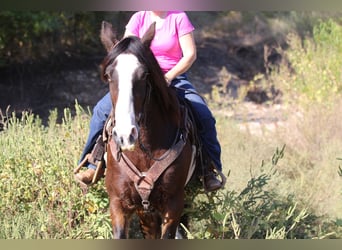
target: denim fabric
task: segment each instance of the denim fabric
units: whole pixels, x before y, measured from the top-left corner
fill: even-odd
[[[81,158],[80,162],[83,160],[86,155],[87,154],[91,152],[96,142],[96,140],[101,133],[102,133],[104,125],[109,115],[112,108],[112,104],[111,99],[109,91],[95,106],[93,109],[93,114],[90,121],[90,128],[87,140],[82,155],[81,153]],[[89,164],[87,168],[91,168],[95,169],[97,168],[93,164]]]
[[[176,87],[178,95],[189,100],[192,104],[196,117],[198,121],[199,133],[204,148],[216,166],[221,172],[222,166],[220,158],[221,154],[221,148],[217,138],[217,134],[215,124],[216,122],[204,99],[198,95],[196,91],[185,75],[183,75],[176,78],[172,81],[171,86]],[[90,123],[90,129],[87,141],[81,157],[80,161],[89,153],[90,153],[95,144],[97,138],[102,133],[103,127],[112,107],[112,105],[109,92],[96,104],[93,110],[93,114]],[[87,168],[97,168],[93,165],[89,164]]]
[[[180,97],[185,98],[191,102],[196,120],[198,124],[199,134],[204,149],[212,160],[218,169],[218,170],[222,171],[221,154],[221,147],[218,141],[216,127],[215,128],[216,121],[208,107],[205,101],[197,92],[187,78],[186,75],[181,75],[173,80],[170,85],[177,88],[177,92]]]

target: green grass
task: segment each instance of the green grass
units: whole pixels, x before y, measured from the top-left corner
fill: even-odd
[[[32,239],[49,238],[108,237],[107,232],[103,232],[103,227],[108,228],[104,221],[98,221],[100,217],[107,218],[106,212],[107,199],[103,190],[95,195],[90,194],[84,197],[74,180],[72,172],[77,163],[80,151],[88,128],[89,115],[76,104],[76,116],[71,119],[71,113],[69,109],[65,109],[63,121],[61,124],[56,123],[57,117],[57,111],[51,111],[48,127],[42,126],[40,119],[29,113],[23,113],[22,118],[18,119],[14,115],[7,121],[5,130],[0,133],[0,140],[3,152],[0,157],[0,163],[2,167],[0,171],[0,212],[1,216],[0,221],[2,225],[0,232],[0,238],[27,238]],[[95,219],[94,215],[102,211]],[[97,225],[96,229],[92,230],[94,225]]]
[[[190,238],[201,239],[237,239],[254,238],[271,239],[342,238],[342,199],[341,170],[342,126],[339,118],[341,113],[341,75],[340,42],[329,41],[331,32],[341,35],[339,23],[331,21],[315,26],[313,38],[305,40],[303,49],[299,44],[300,38],[291,33],[289,39],[292,50],[287,51],[296,73],[290,73],[284,66],[280,72],[262,80],[269,84],[276,84],[284,93],[284,106],[288,107],[288,126],[278,129],[276,133],[264,137],[253,136],[239,129],[236,122],[221,112],[215,112],[216,104],[212,103],[217,123],[218,134],[222,147],[223,172],[228,175],[226,187],[217,193],[208,195],[200,192],[193,199],[192,205],[188,210],[191,216],[190,225],[186,228]],[[0,158],[0,239],[81,239],[108,238],[112,237],[108,207],[108,200],[102,181],[92,187],[87,195],[83,196],[79,187],[73,178],[73,169],[77,163],[88,132],[90,112],[79,106],[76,101],[74,110],[65,108],[62,121],[57,123],[58,111],[51,111],[48,125],[44,126],[39,118],[33,114],[23,113],[19,119],[13,114],[7,114],[4,130],[0,132],[1,153]],[[139,236],[135,224],[131,235]],[[226,108],[225,103],[220,103],[220,109]],[[295,116],[295,111],[299,111],[300,116]],[[224,98],[218,98],[220,102],[225,102]],[[322,77],[325,69],[327,77]],[[329,84],[329,88],[323,87]]]
[[[335,216],[337,212],[329,208],[330,214],[320,214],[315,206],[320,204],[324,206],[338,206],[342,203],[336,199],[341,199],[341,186],[337,183],[332,189],[331,178],[340,181],[338,163],[330,165],[331,170],[321,168],[321,166],[301,165],[303,174],[298,174],[298,160],[312,164],[310,160],[304,161],[297,158],[297,154],[283,145],[275,146],[276,142],[268,143],[264,140],[249,137],[240,131],[231,120],[218,116],[218,128],[223,150],[224,173],[229,174],[226,188],[216,194],[207,195],[203,193],[197,195],[189,212],[192,219],[188,229],[190,237],[195,238],[318,238],[326,237],[341,238],[340,220]],[[40,119],[31,114],[24,113],[21,119],[13,117],[8,120],[4,131],[0,132],[0,141],[3,153],[0,158],[0,192],[1,196],[0,203],[1,222],[0,239],[28,239],[71,238],[75,239],[98,238],[111,238],[111,230],[108,209],[108,201],[102,181],[91,189],[87,195],[83,196],[80,189],[73,179],[72,172],[77,163],[88,129],[89,113],[76,104],[76,113],[72,118],[70,109],[65,109],[63,120],[61,124],[56,123],[57,112],[52,111],[48,126],[42,126]],[[319,200],[313,199],[312,194],[315,190],[321,192]],[[319,174],[314,183],[310,182],[317,170]],[[293,172],[291,178],[287,177],[289,171]],[[333,153],[336,145],[331,145]],[[331,200],[334,193],[339,194]],[[300,180],[303,185],[297,185]],[[135,225],[132,230],[138,230]],[[287,170],[282,169],[286,165]]]

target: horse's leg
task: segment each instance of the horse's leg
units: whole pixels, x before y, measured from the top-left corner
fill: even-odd
[[[177,199],[169,199],[169,201],[163,214],[162,215],[163,220],[162,223],[162,233],[161,238],[164,239],[174,239],[176,235],[177,227],[179,226],[184,204],[183,196],[179,196],[181,197],[177,197]]]
[[[115,239],[124,239],[128,238],[128,232],[130,219],[130,215],[125,214],[122,208],[119,204],[119,202],[114,199],[110,201],[110,213],[112,225],[113,237]]]
[[[161,235],[161,220],[160,215],[156,212],[148,212],[140,211],[137,213],[139,218],[141,230],[143,234],[145,239],[160,239]]]
[[[179,226],[177,227],[176,236],[174,236],[178,239],[187,239],[187,233],[185,229],[181,226],[181,224],[186,228],[190,227],[189,226],[189,218],[187,214],[183,214],[181,217]]]

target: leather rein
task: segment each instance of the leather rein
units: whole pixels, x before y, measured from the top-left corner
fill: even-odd
[[[136,167],[125,153],[120,148],[112,137],[112,131],[115,122],[113,112],[110,117],[109,117],[105,126],[105,130],[107,134],[104,138],[108,138],[107,144],[109,144],[111,153],[121,168],[124,168],[127,174],[134,184],[136,189],[142,200],[142,205],[145,212],[149,211],[150,205],[149,197],[154,187],[155,183],[158,179],[179,156],[183,149],[187,141],[189,131],[186,123],[188,120],[188,113],[186,109],[184,109],[183,125],[181,130],[179,125],[172,145],[165,153],[158,158],[153,157],[152,153],[143,145],[140,139],[140,134],[139,137],[139,145],[143,152],[147,154],[149,158],[155,161],[152,165],[146,172],[142,172]],[[151,90],[148,90],[144,99],[144,106],[149,99]],[[138,124],[140,123],[143,115],[139,114]],[[151,89],[150,84],[146,85]]]

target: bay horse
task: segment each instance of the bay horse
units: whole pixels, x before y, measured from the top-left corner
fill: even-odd
[[[135,212],[138,216],[144,238],[151,239],[166,238],[175,238],[176,230],[183,212],[185,196],[184,188],[191,174],[189,170],[194,161],[195,151],[186,121],[186,113],[182,109],[175,90],[168,87],[162,71],[150,48],[151,42],[155,33],[155,23],[151,26],[142,38],[131,36],[118,41],[115,32],[110,24],[103,20],[101,31],[101,40],[108,53],[101,65],[101,78],[108,83],[113,107],[110,121],[106,124],[105,129],[108,134],[105,184],[109,199],[109,206],[114,239],[127,238],[131,217]]]

